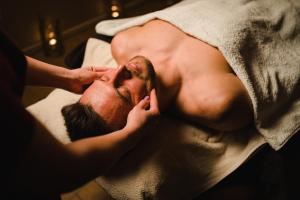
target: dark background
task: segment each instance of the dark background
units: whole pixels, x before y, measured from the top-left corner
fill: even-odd
[[[24,0],[0,0],[0,15],[2,24],[7,31],[15,40],[18,46],[25,51],[33,45],[40,43],[39,26],[39,16],[49,18],[59,19],[61,31],[64,37],[68,37],[73,34],[76,34],[76,28],[86,28],[86,26],[93,26],[102,19],[110,17],[108,10],[112,0]],[[123,8],[123,17],[138,15],[160,9],[179,1],[177,0],[119,0],[119,2]]]

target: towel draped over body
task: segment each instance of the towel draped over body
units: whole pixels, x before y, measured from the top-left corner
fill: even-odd
[[[217,134],[193,128],[184,124],[165,122],[165,127],[153,132],[147,142],[143,141],[105,176],[97,180],[115,199],[190,199],[214,185],[245,161],[266,141],[273,149],[278,150],[299,130],[300,125],[300,78],[300,1],[296,0],[213,0],[186,0],[168,8],[141,16],[124,19],[102,21],[96,25],[96,33],[112,36],[130,27],[143,25],[150,20],[159,19],[169,22],[187,34],[199,39],[219,49],[233,70],[242,82],[249,93],[253,105],[254,113],[255,127],[232,134]]]
[[[199,39],[219,49],[233,70],[240,79],[246,88],[250,96],[253,106],[255,117],[255,123],[256,127],[270,145],[276,150],[280,149],[300,128],[300,31],[300,0],[233,0],[229,1],[223,0],[185,0],[169,8],[134,18],[104,21],[97,24],[96,32],[107,35],[114,35],[119,32],[133,26],[141,25],[150,20],[157,18],[168,22],[174,25],[186,33]]]

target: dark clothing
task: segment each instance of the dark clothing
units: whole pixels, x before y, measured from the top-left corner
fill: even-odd
[[[1,113],[0,117],[1,127],[1,137],[2,143],[0,146],[0,151],[2,154],[2,164],[1,177],[3,182],[7,185],[12,178],[13,172],[18,162],[26,148],[26,144],[30,142],[33,134],[34,120],[32,116],[26,111],[22,104],[21,97],[24,89],[26,70],[27,63],[24,55],[23,54],[0,29],[0,107]],[[9,188],[2,188],[7,193],[9,193]]]

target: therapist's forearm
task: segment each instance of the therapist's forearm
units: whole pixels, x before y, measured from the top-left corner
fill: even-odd
[[[109,170],[112,166],[119,158],[133,147],[136,141],[127,136],[126,130],[122,129],[109,134],[80,140],[71,143],[67,145],[67,148],[81,161],[83,169],[79,171],[79,168],[75,169],[77,174],[81,171],[81,172],[87,174],[86,169],[93,175],[101,175]],[[83,168],[88,167],[85,169]]]
[[[127,139],[126,134],[120,133],[118,132],[123,132],[123,130],[114,133],[93,138],[89,138],[70,143],[67,147],[72,155],[77,158],[75,164],[74,168],[70,167],[68,172],[70,179],[68,180],[65,179],[60,181],[62,185],[68,185],[68,187],[62,187],[62,189],[66,191],[69,189],[75,188],[88,181],[95,177],[100,176],[104,174],[109,171],[114,164],[133,146],[131,141]]]
[[[26,58],[28,65],[27,73],[26,78],[26,84],[31,85],[43,86],[61,88],[65,89],[63,88],[68,84],[66,84],[70,78],[69,69],[49,64],[35,59],[30,57],[26,56]]]
[[[23,156],[19,163],[16,173],[17,178],[13,185],[16,190],[34,191],[36,193],[45,196],[68,191],[76,188],[98,176],[102,175],[110,169],[120,158],[124,154],[133,147],[136,142],[135,139],[128,136],[128,131],[125,129],[120,130],[110,134],[79,140],[73,143],[63,145],[56,140],[40,123],[37,123],[36,131]]]

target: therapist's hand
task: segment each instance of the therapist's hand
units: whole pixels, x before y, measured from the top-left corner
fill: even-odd
[[[75,93],[82,93],[89,85],[93,83],[94,80],[101,77],[106,71],[110,69],[111,68],[105,67],[97,67],[92,66],[88,67],[83,67],[69,71],[70,75],[69,83],[67,89],[68,90]]]
[[[140,101],[129,113],[126,126],[124,128],[128,130],[128,133],[129,137],[133,137],[137,141],[143,136],[145,132],[147,132],[145,129],[149,128],[148,125],[153,125],[153,121],[157,119],[157,117],[160,113],[155,89],[152,89],[151,93],[150,94],[150,98],[149,96]]]

